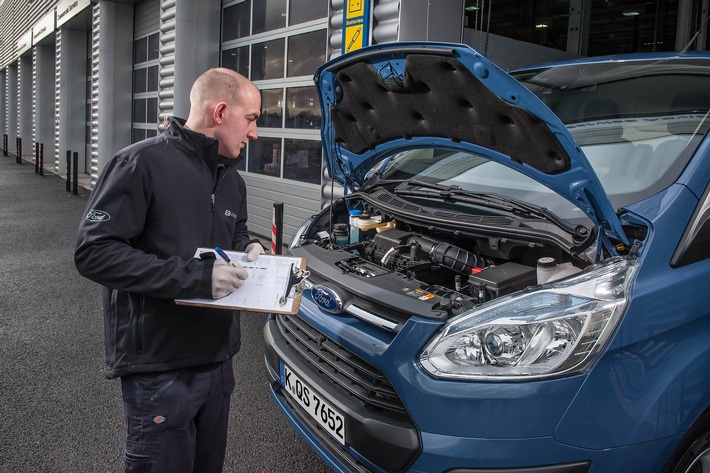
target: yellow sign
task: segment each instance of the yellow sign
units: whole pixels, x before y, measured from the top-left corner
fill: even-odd
[[[362,24],[355,27],[349,28],[345,31],[345,48],[344,52],[348,52],[359,49],[363,47],[363,26]]]
[[[365,0],[348,0],[347,4],[346,13],[346,19],[355,18],[353,17],[363,16],[365,12]]]
[[[371,0],[346,0],[344,7],[344,20],[342,42],[343,53],[346,53],[357,50],[369,45],[369,30],[370,18],[369,5]]]

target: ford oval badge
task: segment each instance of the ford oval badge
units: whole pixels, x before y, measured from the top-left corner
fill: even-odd
[[[343,303],[341,298],[335,290],[325,285],[314,285],[311,289],[312,299],[322,310],[328,313],[336,315],[342,312],[343,308]]]

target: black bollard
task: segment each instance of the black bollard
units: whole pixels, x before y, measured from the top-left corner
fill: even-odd
[[[38,158],[39,164],[39,175],[42,176],[44,175],[44,144],[40,142],[39,147],[39,160]]]
[[[69,192],[71,191],[71,150],[67,150],[66,153],[66,191]]]
[[[35,160],[34,158],[35,164],[35,174],[39,174],[39,142],[35,142],[35,155],[34,153]]]
[[[73,192],[72,190],[73,195],[78,195],[78,152],[74,152],[73,155],[72,171],[73,179]]]
[[[21,159],[22,153],[22,141],[21,137],[17,137],[16,140],[16,163],[18,164],[22,164],[22,157]]]

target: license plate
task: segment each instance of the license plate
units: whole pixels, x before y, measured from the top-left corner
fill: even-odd
[[[323,397],[301,379],[282,360],[281,365],[281,383],[287,393],[325,430],[342,445],[345,445],[345,420],[344,416],[323,399]]]

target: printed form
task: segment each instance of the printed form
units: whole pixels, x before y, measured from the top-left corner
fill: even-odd
[[[297,309],[295,288],[291,288],[284,305],[280,304],[288,285],[294,268],[301,268],[302,258],[297,257],[273,255],[260,255],[255,261],[249,262],[246,257],[246,253],[241,252],[225,251],[230,260],[239,263],[247,272],[249,276],[241,287],[232,293],[219,299],[177,299],[175,303],[185,305],[195,305],[207,307],[247,310],[280,313],[295,313]],[[194,257],[199,257],[202,253],[211,252],[219,259],[219,256],[215,250],[210,248],[198,248]]]

